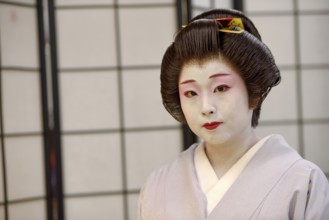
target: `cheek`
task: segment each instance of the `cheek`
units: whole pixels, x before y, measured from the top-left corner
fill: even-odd
[[[249,107],[248,98],[242,93],[234,94],[232,93],[231,95],[222,100],[218,101],[219,105],[220,113],[227,119],[231,121],[245,121],[250,119],[251,120],[252,111]]]
[[[184,114],[187,120],[190,115],[194,114],[195,110],[196,107],[194,103],[189,100],[186,99],[186,97],[181,97],[181,107]]]
[[[184,96],[180,96],[180,102],[183,113],[185,117],[188,122],[194,120],[196,115],[197,115],[198,107],[198,103],[197,99],[192,100],[187,98]]]
[[[231,118],[237,123],[241,123],[240,126],[248,125],[251,124],[252,113],[252,109],[249,108],[248,100],[244,99],[239,102],[236,103],[235,107],[231,109],[231,116],[235,118]]]
[[[181,92],[179,93],[180,103],[181,107],[184,114],[186,117],[186,112],[187,106],[186,108],[187,103],[185,98]]]

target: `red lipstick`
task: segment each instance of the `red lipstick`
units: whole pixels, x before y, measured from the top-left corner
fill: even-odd
[[[222,122],[213,122],[209,123],[206,123],[202,126],[208,130],[213,130],[217,128],[221,123]]]

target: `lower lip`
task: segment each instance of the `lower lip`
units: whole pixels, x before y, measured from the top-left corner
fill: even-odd
[[[205,125],[203,126],[208,130],[213,130],[217,128],[221,123],[211,123],[213,124]]]

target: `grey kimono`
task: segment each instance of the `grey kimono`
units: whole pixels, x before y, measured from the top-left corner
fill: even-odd
[[[304,219],[321,220],[329,220],[329,186],[328,181],[322,171],[314,164],[301,158],[299,154],[287,144],[285,140],[279,135],[273,135],[255,155],[211,213],[206,217],[206,199],[199,185],[194,164],[194,152],[197,144],[193,145],[171,164],[163,167],[151,174],[144,186],[140,195],[138,214],[138,220],[215,220],[219,219],[224,220],[265,219],[282,220],[289,219],[300,220]]]

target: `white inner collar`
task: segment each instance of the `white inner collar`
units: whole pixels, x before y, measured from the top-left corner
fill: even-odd
[[[218,178],[206,155],[203,142],[199,144],[195,151],[195,158],[194,156],[195,166],[200,186],[207,199],[207,210],[208,216],[215,207],[220,201],[224,195],[235,181],[256,153],[271,136],[271,134],[259,141],[244,154],[219,180]]]

